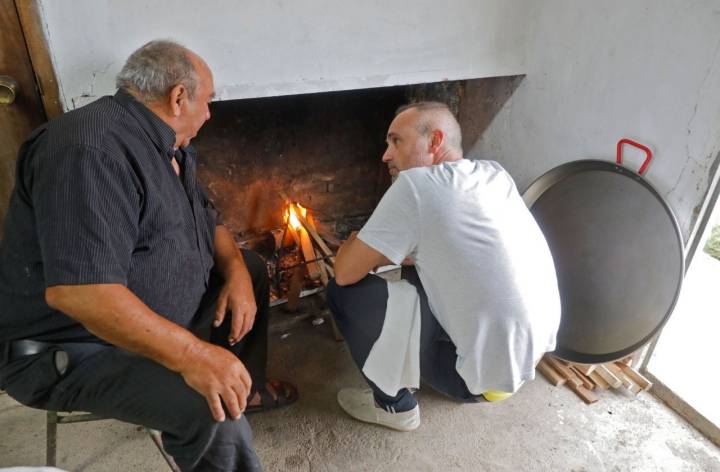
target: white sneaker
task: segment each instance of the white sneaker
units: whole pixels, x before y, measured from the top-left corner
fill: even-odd
[[[419,405],[417,405],[411,410],[405,412],[391,413],[375,405],[374,397],[371,389],[348,388],[339,390],[337,396],[338,403],[345,412],[354,418],[364,422],[377,424],[400,431],[412,431],[419,427],[420,423],[420,416]]]

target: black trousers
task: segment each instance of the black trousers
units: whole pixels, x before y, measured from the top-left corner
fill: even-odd
[[[388,295],[387,282],[381,278],[374,275],[369,275],[351,286],[338,286],[333,279],[328,286],[328,304],[335,317],[336,322],[346,341],[354,361],[361,370],[375,342],[379,337],[383,327],[387,305]],[[420,361],[421,379],[423,383],[456,400],[470,403],[480,401],[468,389],[465,382],[456,371],[455,366],[457,360],[456,347],[431,312],[424,289],[414,267],[408,265],[402,269],[402,278],[414,285],[419,294],[421,307]],[[372,389],[377,403],[388,411],[397,412],[411,410],[417,403],[409,389],[402,389],[394,395],[379,389],[367,376],[366,380]]]
[[[231,471],[262,470],[252,444],[252,432],[244,415],[238,420],[215,421],[204,397],[187,385],[180,375],[149,359],[110,345],[85,343],[63,343],[49,351],[12,360],[0,369],[0,387],[20,403],[41,409],[63,411],[87,411],[162,431],[163,446],[183,471]],[[214,274],[190,329],[199,336],[232,351],[243,361],[253,380],[253,387],[262,387],[265,382],[267,355],[268,295],[269,285],[265,263],[252,251],[243,251],[243,256],[251,276],[258,309],[253,329],[235,346],[229,347],[227,342],[231,316],[226,316],[224,323],[216,329],[212,327],[217,300],[223,281]],[[66,350],[70,359],[68,370],[61,376],[55,368],[53,357],[56,350]]]

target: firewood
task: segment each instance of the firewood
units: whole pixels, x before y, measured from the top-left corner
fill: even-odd
[[[314,248],[307,231],[301,227],[297,232],[299,236],[303,255],[305,259],[308,272],[311,279],[316,280],[321,277],[321,270],[317,261],[314,260],[317,258]]]
[[[622,381],[617,377],[603,365],[597,365],[595,372],[599,374],[612,388],[620,388],[622,385]]]
[[[577,376],[564,362],[557,358],[549,354],[544,357],[551,366],[570,383],[576,386],[581,386],[582,382]]]
[[[296,211],[296,215],[298,219],[301,223],[307,230],[321,250],[325,255],[325,256],[333,256],[332,252],[322,238],[318,234],[316,230],[310,225],[305,217],[298,211]],[[296,208],[295,204],[291,201],[283,191],[280,191],[279,194],[285,201],[289,205],[294,209]],[[330,263],[334,263],[334,259],[331,257],[329,259]]]
[[[314,250],[312,243],[309,238],[306,230],[302,226],[296,229],[288,224],[287,231],[291,236],[302,253],[307,267],[308,274],[312,280],[316,280],[321,277],[321,270],[317,261],[316,262],[317,257]]]
[[[566,383],[566,379],[563,377],[548,364],[545,359],[541,359],[536,368],[549,382],[555,386],[559,386]]]
[[[325,255],[325,256],[329,256],[328,261],[334,264],[334,255],[321,237],[317,233],[314,229],[307,224],[307,220],[301,215],[298,215],[299,219],[303,225],[305,225],[308,231],[315,241],[318,246]]]
[[[618,364],[623,373],[639,386],[641,389],[647,391],[652,387],[652,383],[638,372],[627,365],[623,363]]]
[[[627,388],[629,391],[635,395],[638,395],[642,390],[642,388],[640,386],[633,382],[630,382],[630,384]]]
[[[578,377],[581,381],[584,387],[588,389],[588,390],[592,390],[595,388],[595,384],[586,376],[581,372],[579,371],[575,365],[571,365],[570,368]]]
[[[603,364],[605,368],[611,372],[614,376],[621,380],[622,385],[629,389],[633,388],[632,387],[633,383],[622,371],[614,362],[610,362]]]
[[[597,402],[599,398],[595,393],[589,390],[582,385],[577,386],[570,382],[567,384],[571,390],[572,390],[587,404],[591,404]]]
[[[286,310],[293,312],[297,311],[298,306],[304,278],[305,266],[301,265],[294,268],[293,271],[288,292]]]
[[[327,271],[330,276],[330,277],[334,277],[334,270],[331,266],[326,263],[325,262],[325,266]]]
[[[598,388],[602,390],[606,390],[610,388],[610,386],[608,383],[597,371],[593,370],[594,371],[590,372],[589,376]]]
[[[619,361],[610,362],[603,364],[578,364],[565,361],[550,354],[546,354],[536,366],[537,370],[554,385],[560,385],[564,383],[588,405],[600,401],[596,391],[624,387],[637,396],[642,390],[649,390],[653,384],[630,366],[633,358],[627,357]]]
[[[321,282],[323,285],[323,287],[327,287],[327,286],[329,282],[329,278],[326,264],[321,260],[318,264],[320,272],[320,278]]]
[[[328,283],[328,272],[330,272],[330,276],[334,277],[334,273],[325,260],[321,260],[318,264],[320,271],[320,277],[324,287],[326,287]],[[314,218],[310,213],[307,217],[307,224],[308,222],[307,230],[308,232],[312,230],[317,233],[317,228],[315,224]],[[309,241],[311,246],[312,246],[312,241]]]
[[[572,363],[570,365],[580,372],[585,376],[589,376],[589,374],[595,370],[596,366],[595,364],[588,364]]]

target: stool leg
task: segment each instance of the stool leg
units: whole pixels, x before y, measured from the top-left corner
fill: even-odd
[[[58,418],[56,411],[47,411],[46,434],[46,466],[56,466],[56,449],[57,427]]]
[[[150,436],[159,451],[165,460],[172,472],[180,472],[179,468],[176,464],[174,460],[164,449],[161,439],[161,432],[145,427],[146,430]]]

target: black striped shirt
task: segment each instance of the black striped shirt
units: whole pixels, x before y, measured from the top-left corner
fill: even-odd
[[[47,286],[116,283],[125,285],[157,313],[183,326],[189,325],[205,290],[213,262],[213,241],[217,215],[197,181],[195,151],[190,147],[174,150],[175,133],[167,124],[127,93],[121,90],[112,97],[104,97],[93,103],[52,120],[34,131],[19,151],[15,184],[6,218],[3,241],[0,245],[0,341],[23,339],[66,341],[93,338],[80,324],[48,306],[43,298]],[[174,154],[182,170],[180,179],[170,163]]]

